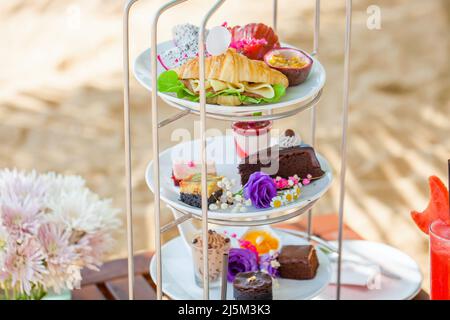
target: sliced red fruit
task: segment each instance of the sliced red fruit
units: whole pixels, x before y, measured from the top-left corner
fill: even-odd
[[[244,26],[236,26],[229,29],[232,35],[232,41],[230,46],[251,59],[258,60],[263,60],[265,54],[272,49],[280,47],[280,44],[277,36],[271,27],[261,23],[251,23]]]
[[[436,220],[439,219],[446,223],[446,224],[450,225],[449,204],[449,193],[445,185],[439,178],[435,176],[431,176],[429,179],[430,193],[430,201],[428,207],[422,212],[412,211],[411,216],[416,224],[424,233],[428,234],[429,230],[430,224]]]

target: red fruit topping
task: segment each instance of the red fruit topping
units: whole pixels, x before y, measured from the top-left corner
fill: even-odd
[[[245,131],[246,130],[253,130],[257,131],[262,129],[265,130],[270,129],[271,124],[273,124],[269,121],[249,121],[247,122],[236,122],[232,125],[234,129],[239,130]]]
[[[412,211],[411,214],[412,219],[414,220],[416,224],[424,233],[428,234],[431,223],[438,219],[442,220],[442,221],[448,225],[450,225],[449,204],[449,193],[445,185],[439,178],[435,176],[431,176],[429,179],[430,193],[430,201],[428,207],[422,212]]]
[[[179,186],[181,179],[176,179],[173,173],[173,172],[172,170],[171,178],[173,181],[175,186]]]
[[[272,49],[280,47],[280,44],[277,36],[271,27],[261,23],[252,23],[244,26],[236,26],[229,29],[232,35],[232,39],[230,47],[235,48],[238,52],[247,56],[248,58],[256,60],[263,60],[265,54]]]

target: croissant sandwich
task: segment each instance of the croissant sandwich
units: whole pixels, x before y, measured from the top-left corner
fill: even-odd
[[[205,86],[207,102],[213,104],[234,106],[264,103],[271,103],[276,102],[283,96],[288,85],[288,80],[286,76],[280,72],[267,66],[263,61],[252,60],[230,48],[222,55],[206,57],[205,62]],[[161,92],[172,92],[176,93],[178,98],[182,98],[194,101],[199,101],[199,58],[198,57],[188,61],[183,65],[175,69],[164,72],[158,77],[158,90]]]

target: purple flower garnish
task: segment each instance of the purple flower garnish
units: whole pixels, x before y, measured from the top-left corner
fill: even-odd
[[[245,249],[235,248],[231,248],[229,252],[228,268],[227,281],[232,282],[237,274],[241,272],[258,271],[257,255],[253,252],[249,250]]]
[[[270,207],[270,203],[273,197],[277,196],[277,189],[275,184],[271,177],[267,174],[262,172],[255,172],[250,176],[248,181],[244,187],[244,197],[247,199],[251,199],[252,203],[255,207],[259,209],[266,208]]]
[[[277,260],[278,256],[278,252],[272,255],[270,254],[265,254],[260,256],[260,267],[261,271],[265,272],[271,276],[272,278],[276,278],[279,277],[279,269],[278,271],[279,264]]]

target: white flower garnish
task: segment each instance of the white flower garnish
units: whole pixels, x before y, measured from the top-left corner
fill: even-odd
[[[217,210],[218,208],[219,207],[215,204],[213,203],[209,205],[209,209],[212,210]]]
[[[283,196],[283,200],[286,202],[290,202],[294,200],[294,196],[292,191],[291,190],[287,190],[289,191],[284,192]]]
[[[295,200],[298,199],[301,193],[301,190],[299,186],[297,185],[293,188],[292,192]]]
[[[281,197],[279,196],[275,196],[277,197],[272,198],[271,204],[270,202],[271,207],[276,208],[278,208],[282,206],[283,205],[283,201]]]
[[[276,260],[272,260],[270,263],[272,268],[276,268],[275,269],[280,267],[280,263]]]

